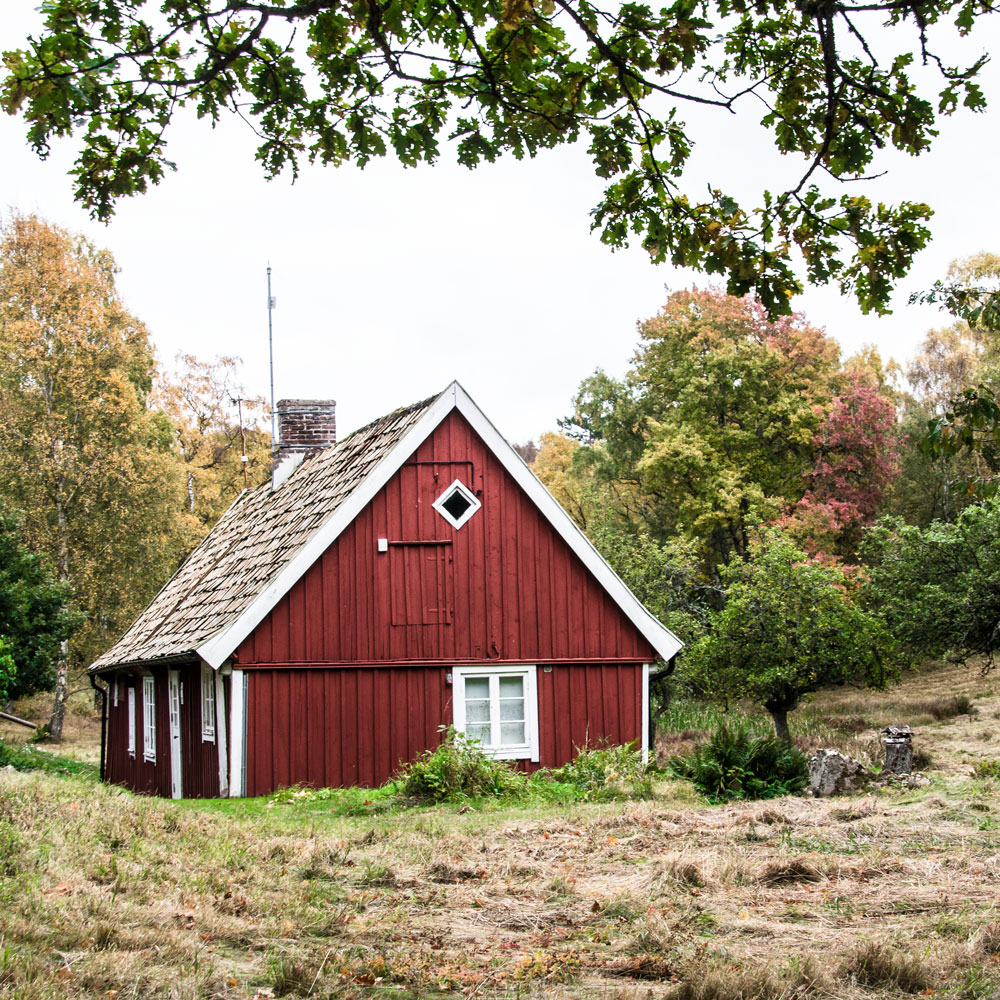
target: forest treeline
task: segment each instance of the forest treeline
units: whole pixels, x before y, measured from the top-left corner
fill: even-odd
[[[245,463],[250,486],[269,476],[270,434],[263,428],[264,400],[243,395],[239,358],[202,359],[181,354],[168,366],[157,360],[148,329],[124,304],[115,284],[117,266],[111,255],[84,239],[32,215],[13,215],[0,230],[0,545],[5,558],[0,566],[0,696],[15,698],[55,687],[56,701],[50,728],[59,737],[68,681],[118,638],[243,487]],[[244,441],[248,462],[241,462]]]
[[[721,703],[749,696],[769,709],[779,735],[788,736],[788,714],[819,685],[851,681],[882,687],[910,661],[947,652],[991,654],[1000,643],[1000,509],[992,487],[997,455],[982,443],[982,426],[948,448],[935,447],[928,432],[972,386],[990,401],[1000,380],[1000,337],[988,322],[957,319],[929,332],[905,370],[872,346],[845,358],[836,340],[800,314],[774,319],[752,298],[695,288],[671,292],[659,314],[639,324],[639,344],[623,379],[598,371],[583,381],[561,426],[521,454],[640,599],[687,643],[680,659],[655,673],[664,699],[669,685]],[[35,216],[13,215],[0,230],[0,698],[55,688],[51,733],[58,739],[69,681],[120,635],[245,485],[262,483],[270,470],[265,401],[243,393],[239,359],[180,356],[167,366],[156,358],[148,330],[125,306],[115,286],[116,264],[108,252]],[[996,287],[1000,258],[981,254],[955,263],[948,277],[951,288]]]

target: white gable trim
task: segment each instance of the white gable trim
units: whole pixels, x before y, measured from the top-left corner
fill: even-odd
[[[225,661],[337,538],[346,529],[420,445],[455,408],[463,415],[498,460],[638,630],[665,660],[669,660],[684,644],[649,613],[607,563],[559,504],[457,382],[453,382],[434,402],[382,460],[303,545],[278,575],[231,624],[218,632],[197,649],[198,654],[216,669]]]

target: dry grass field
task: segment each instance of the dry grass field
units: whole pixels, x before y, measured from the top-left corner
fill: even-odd
[[[741,805],[709,806],[686,784],[663,777],[652,800],[567,805],[482,803],[403,808],[360,794],[317,799],[306,794],[236,802],[168,802],[137,797],[84,778],[0,770],[0,996],[24,998],[263,997],[674,998],[681,1000],[774,1000],[781,997],[865,998],[900,995],[1000,998],[1000,780],[971,776],[975,764],[1000,758],[1000,701],[992,675],[957,667],[916,676],[886,695],[826,692],[795,718],[807,741],[872,754],[879,724],[910,721],[931,785],[915,790],[885,788],[831,801],[796,797]],[[690,742],[697,726],[665,739],[665,750]]]

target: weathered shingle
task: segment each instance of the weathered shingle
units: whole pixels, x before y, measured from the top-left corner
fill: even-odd
[[[432,398],[395,411],[352,433],[343,440],[302,463],[276,492],[269,483],[240,496],[119,641],[93,663],[92,671],[120,664],[192,653],[215,633],[233,622],[359,485],[437,398]]]

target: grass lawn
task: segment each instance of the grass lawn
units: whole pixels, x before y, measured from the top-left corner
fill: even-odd
[[[852,998],[911,994],[985,998],[1000,995],[1000,781],[971,777],[973,763],[1000,757],[1000,702],[990,676],[956,667],[914,677],[887,695],[827,691],[791,721],[807,739],[870,753],[878,724],[913,722],[931,785],[914,791],[884,789],[836,800],[797,798],[710,807],[684,782],[658,779],[652,800],[602,803],[473,803],[401,809],[383,794],[354,790],[326,797],[284,795],[258,800],[172,802],[145,798],[96,784],[89,769],[77,774],[0,770],[0,997],[135,997],[570,997],[762,1000],[801,996]],[[682,703],[671,712],[663,750],[685,745],[707,722]],[[948,698],[970,698],[977,712],[933,719]]]

